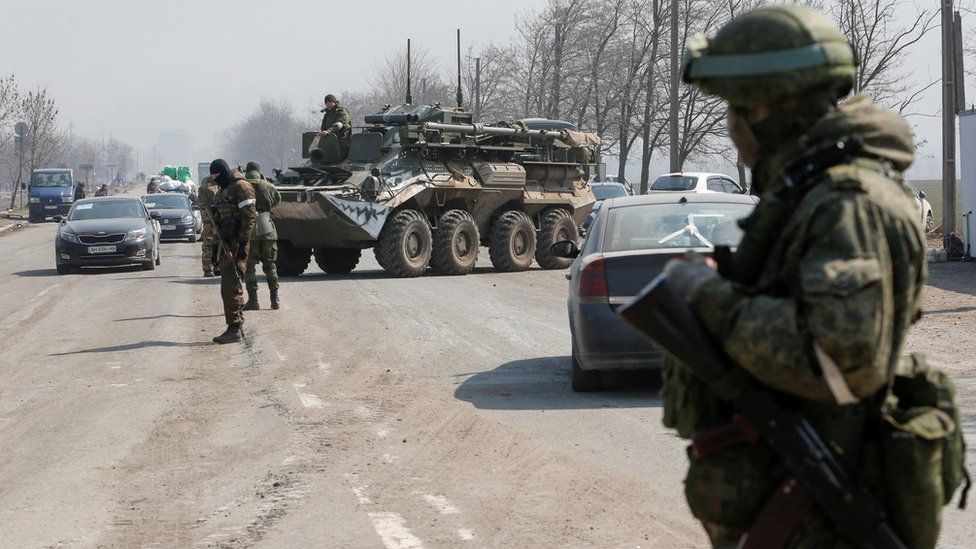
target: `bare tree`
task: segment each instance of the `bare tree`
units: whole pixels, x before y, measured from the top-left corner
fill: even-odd
[[[473,112],[480,112],[482,120],[489,121],[517,117],[519,112],[518,101],[513,101],[511,94],[513,74],[516,68],[514,47],[499,47],[492,43],[475,52],[473,48],[469,48],[465,56],[467,69],[464,73],[465,92]],[[480,60],[481,71],[480,76],[480,105],[475,105],[476,58]]]
[[[14,191],[11,196],[11,208],[13,208],[25,169],[29,173],[36,169],[50,165],[64,158],[70,146],[70,136],[58,126],[58,110],[55,100],[49,96],[45,88],[37,87],[21,98],[21,112],[29,130],[30,136],[22,156],[22,162],[18,162],[17,179]]]
[[[258,106],[249,116],[227,131],[226,156],[232,162],[243,164],[249,161],[258,161],[266,171],[276,167],[281,169],[298,164],[301,160],[301,135],[307,124],[302,121],[291,104],[284,100],[262,99]]]
[[[21,111],[20,93],[13,74],[5,77],[0,77],[0,159],[7,168],[10,182],[11,194],[14,195],[14,178],[11,166],[17,162],[12,156],[12,142],[13,127]]]

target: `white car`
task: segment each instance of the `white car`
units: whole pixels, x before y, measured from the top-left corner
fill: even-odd
[[[747,194],[748,190],[737,183],[729,176],[717,173],[695,172],[684,172],[660,175],[648,188],[648,194],[655,192],[721,192],[733,194]]]
[[[925,193],[921,191],[910,182],[906,181],[911,189],[915,202],[920,221],[926,233],[932,232],[935,222],[930,203],[927,201]]]

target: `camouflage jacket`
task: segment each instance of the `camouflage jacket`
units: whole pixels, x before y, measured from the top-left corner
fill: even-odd
[[[277,233],[270,215],[271,210],[280,203],[280,195],[274,185],[267,181],[259,171],[248,171],[245,176],[247,180],[251,183],[254,189],[256,201],[256,210],[259,215],[264,214],[268,214],[271,227],[271,232],[263,235],[252,234],[251,241],[258,241],[277,240]]]
[[[216,222],[221,233],[231,246],[248,243],[256,220],[257,214],[255,205],[256,201],[253,187],[240,172],[234,171],[232,175],[233,180],[227,187],[220,189],[216,196],[213,206],[217,211]]]
[[[219,188],[214,182],[212,178],[208,176],[202,181],[196,197],[197,203],[203,212],[202,218],[205,224],[211,224],[211,209],[214,205],[214,201]]]
[[[341,104],[337,104],[332,110],[326,110],[324,114],[321,126],[321,131],[328,130],[337,122],[342,124],[342,129],[335,133],[338,138],[342,139],[351,134],[352,121],[348,111]]]
[[[732,359],[762,384],[804,400],[827,403],[835,401],[822,376],[816,346],[835,362],[853,394],[863,399],[885,386],[898,361],[909,325],[920,315],[921,293],[926,275],[924,235],[915,212],[912,196],[900,174],[912,163],[914,149],[910,131],[900,118],[875,107],[866,96],[859,96],[819,120],[807,134],[779,148],[777,154],[762,161],[754,173],[764,192],[755,212],[742,222],[746,234],[733,258],[731,279],[717,278],[701,286],[691,299],[692,308],[710,333],[719,340]],[[826,150],[850,135],[859,135],[865,144],[857,159],[827,168],[810,189],[791,205],[785,183],[787,170],[816,151]],[[780,229],[771,230],[766,218],[779,215],[785,219]]]

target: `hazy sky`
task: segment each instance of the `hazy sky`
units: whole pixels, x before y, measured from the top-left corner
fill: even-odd
[[[81,136],[116,137],[134,144],[145,156],[163,130],[187,129],[195,152],[205,158],[213,154],[221,132],[247,115],[262,97],[287,98],[299,109],[314,110],[325,92],[365,88],[375,67],[389,52],[401,48],[408,37],[429,50],[447,68],[454,55],[454,28],[461,28],[464,46],[511,39],[516,14],[545,5],[546,0],[440,0],[339,2],[320,0],[0,0],[3,28],[0,32],[0,74],[14,72],[22,85],[45,84],[58,101],[65,121]],[[920,138],[930,143],[923,151],[915,171],[917,177],[936,176],[940,147],[938,118],[916,118]],[[939,77],[939,36],[936,28],[914,52],[910,63],[913,76],[921,81]],[[936,85],[916,110],[935,114],[941,95]]]

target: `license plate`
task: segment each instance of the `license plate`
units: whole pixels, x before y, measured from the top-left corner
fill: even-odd
[[[161,228],[163,230],[175,230],[177,226],[173,225],[162,225]]]
[[[95,254],[114,253],[117,249],[115,245],[107,246],[88,246],[88,254]]]
[[[55,205],[46,205],[45,208],[46,209],[50,210],[57,209],[57,206]]]

